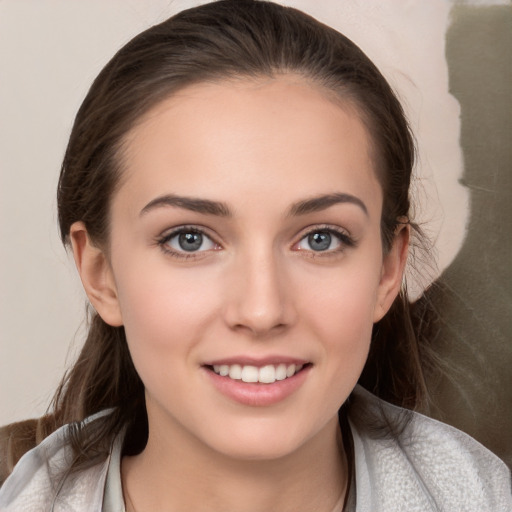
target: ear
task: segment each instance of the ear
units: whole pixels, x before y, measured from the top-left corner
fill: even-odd
[[[75,263],[88,298],[94,308],[104,321],[111,326],[119,326],[123,325],[122,317],[118,299],[117,290],[111,266],[109,261],[103,250],[93,244],[83,222],[75,222],[70,229],[70,237]]]
[[[410,224],[399,224],[395,234],[392,246],[388,252],[384,255],[380,281],[377,293],[377,300],[374,312],[374,323],[382,319],[389,309],[398,294],[400,290],[408,254],[410,233]]]

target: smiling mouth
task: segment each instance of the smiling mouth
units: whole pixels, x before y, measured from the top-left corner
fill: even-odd
[[[208,365],[207,367],[216,374],[230,379],[247,383],[254,383],[271,384],[277,381],[282,381],[294,376],[306,367],[310,366],[310,363],[304,364],[285,364],[281,363],[276,365],[267,365],[260,367],[249,365],[243,365],[235,364],[229,365],[225,364],[219,365]]]

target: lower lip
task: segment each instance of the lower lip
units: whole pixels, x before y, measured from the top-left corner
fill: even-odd
[[[237,402],[245,405],[262,407],[276,404],[284,400],[295,392],[305,381],[312,366],[308,365],[291,377],[270,384],[258,383],[246,383],[240,380],[234,380],[227,377],[220,376],[208,368],[204,367],[206,373],[216,389],[229,398]]]

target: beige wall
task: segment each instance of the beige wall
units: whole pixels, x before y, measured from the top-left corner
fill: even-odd
[[[3,0],[0,4],[0,401],[0,424],[41,414],[64,370],[80,345],[80,326],[85,299],[71,263],[57,237],[54,193],[61,159],[74,115],[91,81],[113,52],[140,30],[181,9],[202,2],[159,0],[144,2],[133,0]],[[399,92],[418,138],[420,155],[417,173],[418,216],[437,243],[441,270],[448,267],[464,244],[466,222],[476,220],[468,213],[470,190],[457,181],[464,175],[463,151],[475,143],[475,139],[463,139],[460,146],[460,107],[475,100],[461,95],[460,83],[450,95],[449,87],[460,56],[455,49],[450,55],[450,74],[445,56],[446,33],[450,25],[452,4],[446,0],[393,1],[369,0],[290,0],[284,3],[301,8],[352,37],[376,63]],[[488,1],[472,2],[484,5],[501,4],[510,12],[510,1]],[[472,91],[471,75],[463,75],[461,80],[467,91]],[[492,102],[492,91],[486,91],[486,102]],[[456,280],[459,284],[465,280],[460,271]],[[510,302],[510,289],[503,299]],[[461,10],[469,2],[459,2]],[[470,30],[462,36],[472,38]],[[471,250],[479,250],[474,242]]]

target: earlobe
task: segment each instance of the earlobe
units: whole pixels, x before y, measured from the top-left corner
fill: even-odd
[[[93,244],[83,222],[75,222],[70,228],[70,237],[75,263],[88,298],[94,308],[105,322],[112,326],[119,326],[123,325],[122,317],[118,299],[117,290],[111,266],[103,250]]]
[[[410,231],[410,224],[400,224],[396,231],[391,249],[384,255],[376,305],[374,313],[374,323],[379,321],[388,311],[400,290],[408,254]]]

